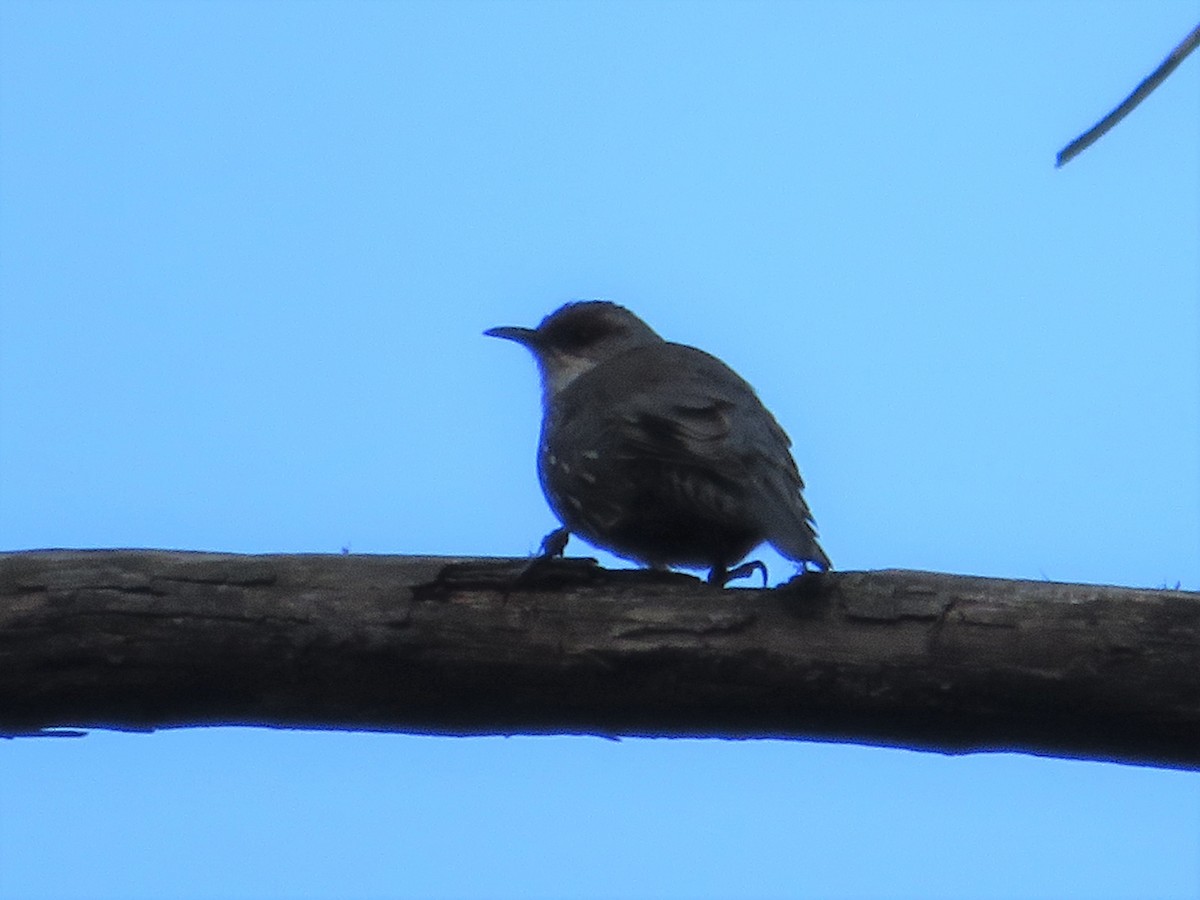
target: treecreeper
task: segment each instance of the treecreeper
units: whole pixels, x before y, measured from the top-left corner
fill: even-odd
[[[758,561],[737,565],[764,541],[804,568],[829,569],[830,561],[817,542],[812,515],[802,495],[804,483],[790,451],[791,441],[751,386],[721,360],[697,348],[665,340],[629,310],[610,302],[594,301],[565,304],[534,328],[507,326],[492,328],[484,334],[518,342],[534,355],[541,378],[543,413],[538,453],[538,477],[549,505],[563,525],[543,540],[542,555],[561,555],[571,533],[617,555],[658,569],[673,566],[709,569],[709,582],[719,585],[765,567]]]

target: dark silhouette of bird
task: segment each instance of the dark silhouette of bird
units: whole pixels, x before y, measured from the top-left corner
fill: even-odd
[[[485,334],[518,342],[534,354],[541,375],[543,415],[538,454],[539,479],[548,502],[563,526],[543,540],[543,556],[559,555],[572,533],[619,556],[658,568],[673,566],[709,569],[709,582],[720,585],[758,569],[766,573],[761,561],[733,567],[764,541],[805,568],[829,569],[830,561],[817,542],[811,513],[802,495],[803,481],[790,452],[789,438],[746,381],[716,357],[698,349],[664,340],[631,311],[610,302],[575,302],[559,308],[534,329],[508,326],[490,329]]]

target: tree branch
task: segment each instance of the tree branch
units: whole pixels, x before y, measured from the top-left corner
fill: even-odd
[[[1200,43],[1200,25],[1198,25],[1162,62],[1147,78],[1142,81],[1128,97],[1098,123],[1059,152],[1056,159],[1056,167],[1061,167],[1088,148],[1111,129],[1143,101],[1151,92],[1157,88]]]
[[[134,730],[220,724],[384,730],[444,734],[577,733],[620,735],[810,738],[953,752],[1002,750],[1190,768],[1200,767],[1200,595],[1175,591],[1011,581],[906,571],[811,573],[775,590],[718,590],[685,575],[603,570],[584,560],[549,561],[367,556],[248,556],[157,551],[36,551],[0,554],[0,733],[43,733],[60,727]]]

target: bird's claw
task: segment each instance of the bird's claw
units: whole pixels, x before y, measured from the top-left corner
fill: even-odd
[[[741,564],[729,570],[724,566],[713,566],[708,579],[709,583],[723,587],[727,586],[729,582],[750,576],[756,571],[760,572],[762,576],[762,587],[766,588],[768,573],[765,564],[759,560],[753,560]]]
[[[547,534],[541,541],[538,558],[550,558],[564,555],[565,548],[569,540],[570,532],[566,527],[560,527]]]

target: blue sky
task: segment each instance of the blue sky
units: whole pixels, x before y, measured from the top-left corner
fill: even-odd
[[[490,325],[534,323],[565,300],[603,298],[626,304],[668,338],[705,347],[746,376],[792,436],[825,547],[839,569],[916,568],[990,576],[1200,589],[1200,62],[1191,58],[1124,123],[1064,169],[1053,155],[1111,108],[1200,20],[1196,3],[26,3],[0,4],[0,547],[151,547],[225,551],[526,555],[553,524],[533,472],[539,401],[533,365],[518,348],[480,336]],[[0,743],[0,895],[7,897],[1200,897],[1200,774],[1009,755],[960,757],[801,742],[621,741],[566,737],[467,739],[227,729]],[[793,569],[768,555],[775,581]]]

